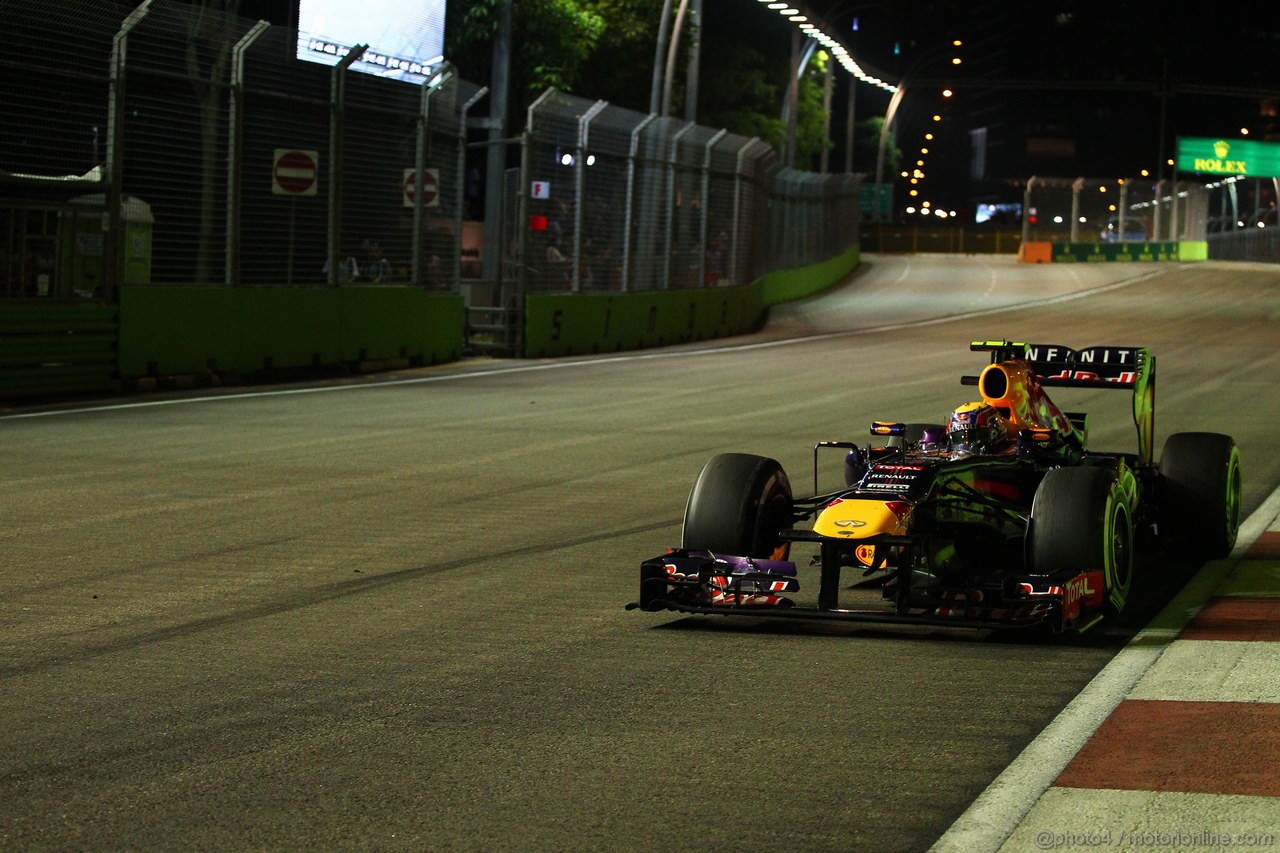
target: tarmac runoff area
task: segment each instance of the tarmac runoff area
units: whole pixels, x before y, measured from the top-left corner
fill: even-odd
[[[1194,849],[1280,849],[1280,493],[1279,489],[1243,524],[1232,556],[1206,564],[1182,592],[1128,644],[990,786],[931,848],[931,853],[962,853],[1125,848],[1164,851]]]

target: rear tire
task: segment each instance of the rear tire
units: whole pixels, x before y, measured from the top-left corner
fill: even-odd
[[[1104,574],[1106,605],[1113,614],[1122,613],[1131,588],[1133,575],[1133,527],[1130,509],[1114,473],[1103,468],[1083,467],[1078,468],[1064,467],[1048,471],[1036,492],[1032,507],[1029,554],[1030,568],[1035,574],[1098,571]]]
[[[1172,434],[1166,441],[1159,462],[1160,482],[1158,531],[1161,544],[1167,552],[1186,554],[1200,560],[1227,557],[1234,546],[1238,531],[1242,489],[1240,452],[1231,436],[1213,433],[1189,432]]]
[[[702,469],[689,495],[684,518],[682,544],[685,549],[765,559],[786,559],[790,545],[781,540],[780,531],[793,523],[793,503],[789,480],[779,463],[772,459],[749,454],[728,453],[714,456]]]

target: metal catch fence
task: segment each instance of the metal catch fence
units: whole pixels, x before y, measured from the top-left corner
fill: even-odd
[[[1193,182],[1123,178],[1109,179],[1033,177],[1026,184],[1024,195],[1024,240],[1071,242],[1159,242],[1183,240],[1206,240],[1209,197],[1204,185]]]
[[[12,0],[0,5],[0,28],[26,47],[11,57],[38,57],[37,63],[0,62],[0,107],[9,118],[0,132],[0,168],[7,174],[0,198],[22,197],[0,205],[7,231],[20,221],[25,233],[0,243],[28,250],[27,223],[34,209],[63,221],[39,229],[58,232],[47,291],[3,294],[112,297],[115,283],[283,285],[319,285],[358,282],[412,283],[435,290],[455,290],[461,273],[465,112],[483,90],[443,69],[432,85],[420,86],[296,60],[293,31],[171,0],[147,0],[134,9],[66,0]]]
[[[858,177],[851,175],[816,175],[780,168],[778,154],[763,141],[671,118],[636,112],[549,89],[530,108],[523,154],[526,214],[516,216],[530,225],[520,244],[526,292],[641,291],[744,284],[771,270],[817,263],[858,243]]]
[[[476,155],[485,145],[469,140],[468,117],[488,90],[459,78],[447,65],[425,86],[297,60],[294,31],[174,0],[143,0],[135,7],[67,0],[8,0],[0,5],[0,26],[10,47],[0,67],[0,297],[115,297],[121,284],[270,286],[329,286],[353,282],[413,285],[439,291],[483,294],[474,304],[510,307],[522,292],[640,291],[747,283],[767,272],[824,261],[858,244],[858,175],[814,175],[782,168],[777,153],[761,140],[549,90],[532,106],[505,176],[502,227],[485,235],[502,243],[496,281],[480,281],[479,223],[467,221]]]

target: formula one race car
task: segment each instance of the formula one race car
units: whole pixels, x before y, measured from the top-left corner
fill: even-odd
[[[1226,556],[1235,544],[1242,489],[1240,454],[1230,435],[1180,432],[1167,438],[1158,463],[1153,462],[1155,359],[1144,347],[1095,346],[1083,349],[982,340],[969,349],[991,352],[991,363],[977,376],[962,377],[962,385],[976,385],[981,399],[959,406],[945,425],[875,421],[870,444],[825,440],[814,447],[814,488],[817,492],[819,453],[835,447],[844,457],[844,488],[806,498],[793,497],[787,474],[774,459],[732,452],[715,456],[704,466],[687,500],[681,547],[642,562],[639,599],[629,609],[780,618],[889,622],[975,628],[1046,626],[1056,631],[1082,631],[1124,610],[1133,582],[1136,545],[1150,538],[1175,552],[1205,559]],[[1087,416],[1060,410],[1043,389],[1062,386],[1132,390],[1138,453],[1098,452],[1087,447]],[[819,575],[816,603],[800,602],[798,564],[789,560],[793,545],[810,547]],[[842,569],[858,570],[865,581],[841,588]]]

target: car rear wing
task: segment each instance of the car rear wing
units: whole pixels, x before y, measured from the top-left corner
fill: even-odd
[[[1154,359],[1145,347],[1127,346],[1094,346],[1081,349],[1074,349],[1060,345],[1016,343],[1004,341],[975,341],[970,344],[971,351],[990,351],[992,364],[1016,358],[1030,362],[1042,387],[1065,387],[1134,388],[1138,383],[1142,374],[1153,369]]]
[[[1133,390],[1133,415],[1138,434],[1139,456],[1143,464],[1151,464],[1154,440],[1154,409],[1156,360],[1146,347],[1104,345],[1075,349],[1066,346],[1002,341],[972,341],[970,351],[991,351],[991,364],[1012,360],[1028,361],[1040,387],[1078,387],[1112,389],[1125,388]],[[977,377],[966,376],[962,378],[962,384],[977,384]]]

